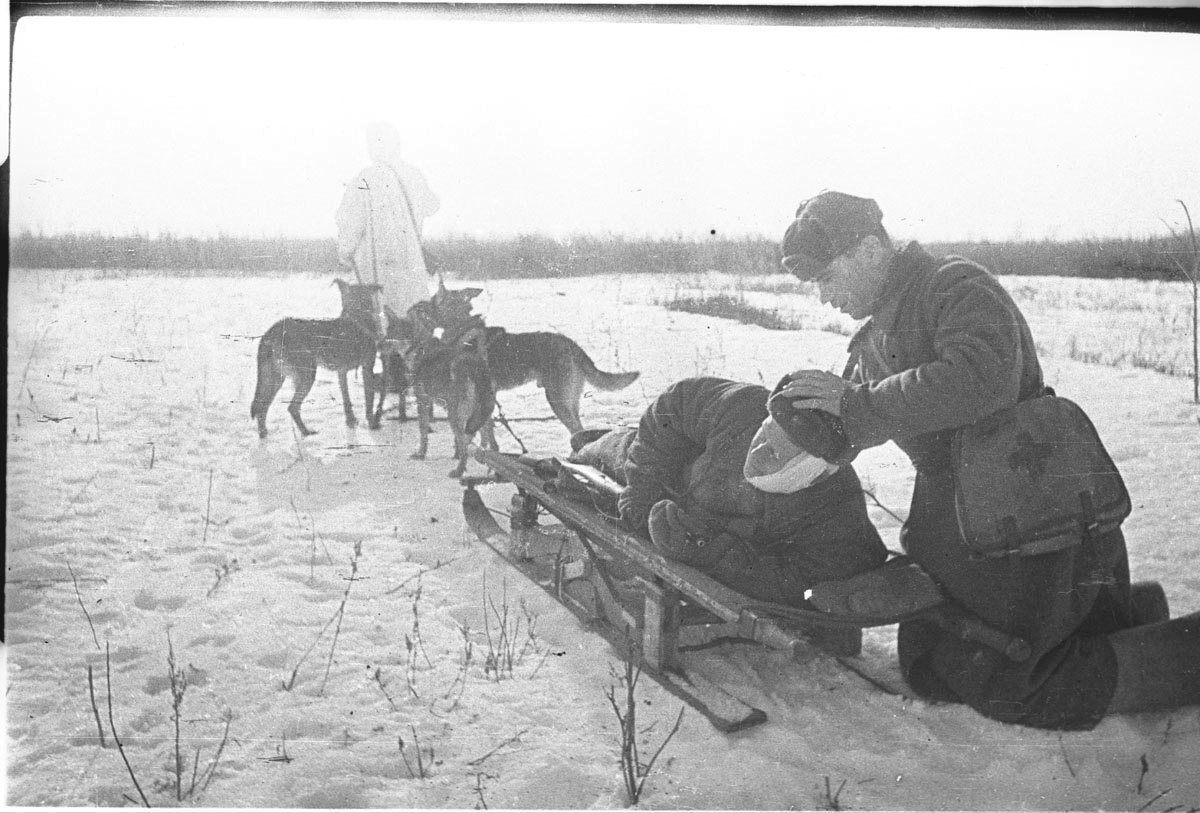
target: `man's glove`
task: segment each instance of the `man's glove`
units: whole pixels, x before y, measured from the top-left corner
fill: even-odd
[[[648,521],[650,538],[656,551],[667,558],[702,569],[712,567],[724,557],[731,541],[728,534],[714,534],[706,523],[680,509],[674,501],[665,499],[659,501],[651,508]]]
[[[828,392],[831,398],[826,402],[820,399],[805,401],[795,399],[796,392],[808,392],[807,385],[803,384],[809,372],[803,371],[785,376],[776,387],[768,401],[768,411],[793,442],[810,453],[828,462],[837,463],[847,449],[848,441],[840,416],[840,398],[848,383],[829,374],[812,371],[823,381],[829,382]],[[841,384],[831,383],[834,378]],[[797,404],[811,405],[802,407]]]

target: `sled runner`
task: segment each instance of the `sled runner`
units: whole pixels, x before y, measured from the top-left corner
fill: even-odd
[[[682,653],[726,640],[757,642],[798,659],[823,652],[886,693],[908,694],[896,668],[881,669],[860,655],[862,628],[888,625],[912,617],[927,618],[1021,660],[1023,644],[948,606],[939,593],[892,615],[865,615],[850,606],[836,613],[760,602],[730,589],[695,568],[661,557],[646,540],[622,530],[610,516],[621,486],[597,469],[552,458],[511,455],[470,446],[470,455],[492,470],[490,475],[464,477],[463,513],[469,525],[482,542],[567,607],[627,657],[640,657],[644,672],[702,713],[719,731],[737,731],[764,722],[767,715],[687,667]],[[509,531],[502,529],[479,493],[478,486],[509,482],[517,488],[508,506]],[[897,559],[872,574],[906,564]],[[831,583],[825,593],[836,596],[840,583]],[[540,525],[540,515],[549,515],[555,522]]]

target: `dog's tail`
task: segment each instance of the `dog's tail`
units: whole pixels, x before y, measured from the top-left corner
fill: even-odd
[[[287,320],[283,320],[272,326],[260,339],[257,355],[257,376],[255,393],[250,409],[250,417],[257,420],[265,416],[270,405],[283,383],[282,342]]]
[[[457,382],[466,384],[465,395],[470,407],[463,429],[468,437],[474,436],[492,417],[496,406],[495,391],[490,372],[486,362],[481,356],[470,352],[457,354],[451,365],[451,378]]]
[[[605,391],[614,391],[624,389],[633,383],[640,375],[640,371],[620,372],[616,373],[608,372],[599,369],[588,355],[582,348],[578,348],[580,366],[587,382],[598,389]]]

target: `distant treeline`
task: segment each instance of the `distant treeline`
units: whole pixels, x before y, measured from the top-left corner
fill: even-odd
[[[577,236],[559,239],[536,235],[523,235],[511,238],[444,237],[427,241],[426,249],[435,268],[447,276],[472,279],[549,277],[625,273],[697,274],[710,270],[751,275],[774,274],[780,270],[778,241],[766,238],[721,239],[643,238]],[[87,268],[111,271],[161,270],[190,275],[212,274],[249,276],[300,273],[338,273],[334,239],[143,236],[111,236],[94,233],[47,236],[24,232],[9,239],[10,268]],[[1177,248],[1169,237],[1137,239],[1089,239],[1085,240],[930,243],[925,247],[935,254],[959,254],[980,262],[998,274],[1052,275],[1103,278],[1180,279],[1168,253]]]

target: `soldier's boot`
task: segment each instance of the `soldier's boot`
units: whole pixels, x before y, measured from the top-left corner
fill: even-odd
[[[795,572],[795,568],[783,557],[756,553],[748,543],[731,539],[730,534],[723,534],[709,545],[721,551],[713,553],[720,558],[715,564],[705,563],[699,567],[715,579],[746,595],[793,606],[803,606],[805,587],[805,577]],[[861,654],[863,635],[861,627],[800,623],[799,630],[807,641],[816,647],[834,656],[849,657]]]
[[[1178,618],[1126,629],[1106,636],[1116,656],[1117,668],[1117,685],[1108,710],[1114,713],[1150,711],[1200,704],[1200,611]]]
[[[1130,596],[1134,625],[1137,626],[1165,621],[1170,618],[1168,599],[1159,581],[1142,581],[1131,584]]]

